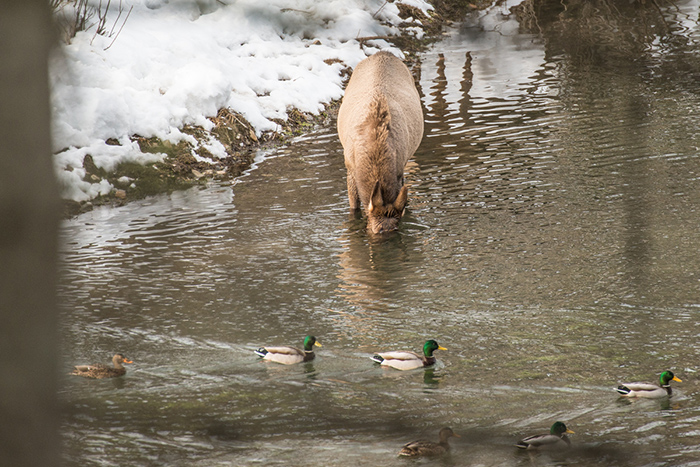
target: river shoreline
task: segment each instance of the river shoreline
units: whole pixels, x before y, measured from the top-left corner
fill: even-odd
[[[204,184],[212,180],[230,180],[237,177],[250,166],[259,150],[278,146],[319,126],[332,124],[340,104],[339,100],[326,105],[324,110],[317,115],[291,109],[287,120],[278,122],[278,130],[257,135],[252,126],[243,116],[226,108],[219,109],[216,117],[210,119],[214,126],[211,130],[193,126],[182,128],[182,132],[201,142],[214,138],[226,148],[226,157],[217,159],[207,152],[203,143],[196,148],[191,142],[184,141],[174,144],[155,137],[148,138],[138,135],[132,135],[131,140],[139,145],[142,152],[167,155],[162,161],[151,164],[125,163],[119,165],[112,171],[108,172],[96,166],[90,155],[84,156],[83,165],[86,173],[85,178],[92,182],[107,180],[116,188],[109,193],[86,201],[63,200],[63,217],[72,217],[102,205],[119,206],[138,199]],[[418,54],[440,38],[445,28],[451,24],[454,18],[462,18],[471,11],[484,9],[492,3],[482,0],[471,3],[461,2],[457,0],[431,1],[435,9],[431,18],[424,17],[419,10],[402,5],[402,17],[420,16],[425,35],[420,39],[408,34],[382,38],[403,51],[410,69],[418,63]],[[347,69],[344,73],[348,78],[351,70]],[[116,140],[106,144],[120,144]]]

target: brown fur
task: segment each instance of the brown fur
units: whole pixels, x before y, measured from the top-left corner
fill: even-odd
[[[420,99],[410,72],[403,62],[388,52],[379,52],[358,64],[348,84],[338,118],[338,133],[344,149],[350,210],[356,210],[363,206],[368,220],[368,229],[375,234],[397,229],[407,201],[407,189],[404,185],[403,172],[405,165],[420,143],[423,132],[423,117]]]

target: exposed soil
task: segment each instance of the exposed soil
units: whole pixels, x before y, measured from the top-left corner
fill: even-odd
[[[289,110],[287,120],[278,122],[280,130],[256,135],[252,127],[241,115],[226,108],[220,109],[216,117],[210,119],[215,127],[210,131],[197,127],[186,127],[181,130],[202,144],[214,138],[224,145],[227,156],[221,160],[215,157],[200,144],[195,148],[191,143],[183,142],[175,144],[155,138],[150,138],[134,135],[131,141],[136,141],[143,152],[167,154],[163,161],[153,164],[122,163],[112,172],[106,172],[95,165],[91,156],[85,156],[83,163],[87,180],[94,183],[106,178],[116,189],[108,195],[99,197],[87,202],[66,201],[64,213],[67,217],[91,210],[94,206],[108,204],[118,206],[130,201],[152,195],[190,187],[213,179],[224,180],[237,177],[250,166],[257,151],[263,148],[281,144],[293,137],[307,132],[316,126],[330,124],[338,110],[339,102],[333,102],[319,115],[306,114],[294,109]],[[421,20],[425,33],[424,39],[419,40],[409,35],[382,37],[404,51],[410,68],[418,63],[418,54],[439,38],[444,27],[462,19],[470,11],[485,8],[492,4],[492,0],[433,0],[435,11],[427,18],[420,9],[399,4],[401,18],[415,18]],[[359,38],[360,42],[368,42],[375,38]],[[117,141],[108,140],[107,144],[121,144]],[[399,27],[415,25],[408,23]],[[349,78],[349,68],[346,73]]]

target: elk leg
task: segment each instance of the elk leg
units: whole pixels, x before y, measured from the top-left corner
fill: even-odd
[[[351,211],[356,211],[361,208],[360,203],[359,194],[352,174],[348,173],[347,180],[348,198]]]

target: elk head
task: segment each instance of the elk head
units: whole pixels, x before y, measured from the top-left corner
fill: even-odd
[[[385,203],[384,197],[382,191],[379,180],[374,186],[367,208],[367,216],[368,230],[374,234],[378,234],[387,233],[398,229],[398,225],[399,221],[403,215],[407,201],[407,193],[408,191],[406,186],[402,186],[395,200],[390,203]]]

